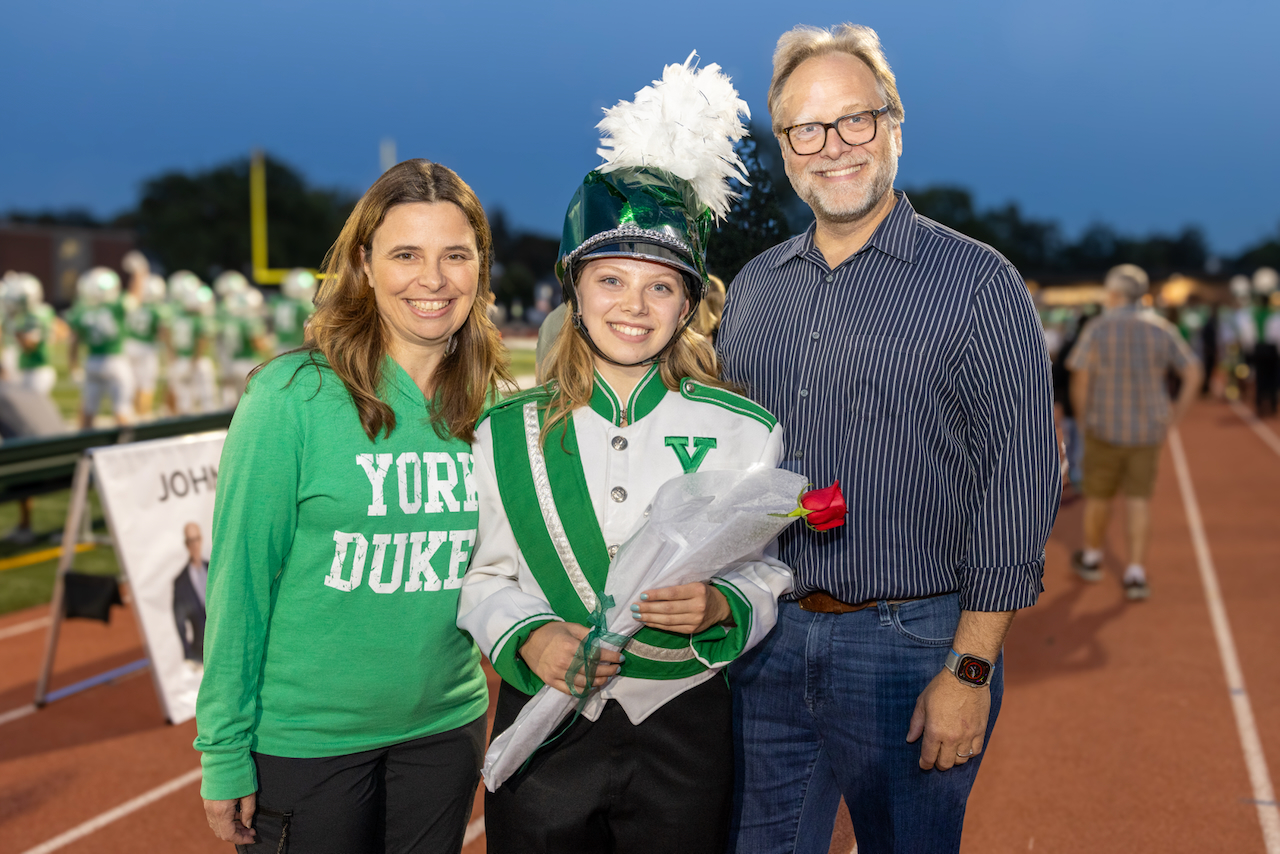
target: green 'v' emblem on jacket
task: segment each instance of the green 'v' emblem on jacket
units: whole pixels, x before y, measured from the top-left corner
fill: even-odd
[[[692,438],[694,452],[691,458],[689,451],[689,438],[678,436],[669,436],[665,438],[665,445],[674,450],[686,475],[696,472],[710,450],[717,447],[717,439],[709,437],[696,437]]]

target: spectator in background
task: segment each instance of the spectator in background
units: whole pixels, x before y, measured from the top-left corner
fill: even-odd
[[[1257,329],[1257,342],[1254,348],[1253,358],[1255,373],[1255,408],[1258,418],[1274,417],[1277,412],[1277,397],[1280,392],[1280,326],[1280,292],[1272,292],[1268,295],[1259,295],[1255,317]]]
[[[1083,457],[1083,444],[1080,434],[1079,425],[1069,392],[1070,371],[1066,365],[1087,323],[1097,315],[1098,307],[1092,304],[1085,307],[1078,317],[1069,325],[1070,331],[1053,361],[1052,370],[1055,403],[1061,407],[1063,438],[1068,465],[1068,479],[1073,489],[1079,494],[1083,475],[1082,463]]]
[[[1122,488],[1127,500],[1128,546],[1129,564],[1122,579],[1127,598],[1134,600],[1146,599],[1150,593],[1143,563],[1149,535],[1149,501],[1153,491],[1158,455],[1168,429],[1183,415],[1200,389],[1201,365],[1174,326],[1140,305],[1150,286],[1146,272],[1136,265],[1124,264],[1113,268],[1106,277],[1107,311],[1085,328],[1066,365],[1072,372],[1070,387],[1073,409],[1084,431],[1083,490],[1085,497],[1085,549],[1073,554],[1073,568],[1085,581],[1100,581],[1103,547],[1112,499]],[[1164,380],[1170,368],[1181,376],[1180,395],[1171,410]]]

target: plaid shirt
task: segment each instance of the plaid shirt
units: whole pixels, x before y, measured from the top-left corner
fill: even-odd
[[[1163,442],[1171,411],[1165,380],[1170,367],[1180,372],[1197,360],[1175,327],[1153,312],[1133,305],[1109,310],[1085,327],[1066,365],[1073,371],[1087,370],[1089,374],[1088,397],[1084,425],[1087,432],[1108,443],[1126,446],[1158,445]]]

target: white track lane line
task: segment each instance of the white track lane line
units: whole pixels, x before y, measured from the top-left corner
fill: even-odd
[[[1169,442],[1203,586],[1249,776],[1267,854],[1280,854],[1280,812],[1249,699],[1208,544],[1188,465],[1178,430],[1174,428],[1169,431]]]
[[[485,827],[484,816],[482,815],[469,822],[464,835],[463,846],[470,844],[485,833]]]
[[[20,623],[4,628],[0,628],[0,641],[5,639],[34,631],[48,626],[52,620],[50,616],[43,617]]]
[[[42,844],[28,850],[22,854],[48,854],[90,834],[113,822],[130,814],[180,789],[200,780],[202,771],[197,768],[123,804],[77,826]]]
[[[1229,401],[1230,407],[1253,431],[1266,444],[1280,456],[1280,438],[1251,412],[1243,405],[1236,401]]]
[[[0,714],[0,726],[31,714],[37,711],[37,707],[33,704],[14,709]]]

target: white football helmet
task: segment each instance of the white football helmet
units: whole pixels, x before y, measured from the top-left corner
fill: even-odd
[[[300,268],[295,268],[287,272],[281,284],[282,294],[290,300],[310,302],[314,300],[314,296],[317,285],[316,276],[308,270]]]
[[[142,301],[146,303],[161,303],[165,301],[167,292],[166,283],[164,278],[156,274],[149,274],[144,283],[142,293]]]
[[[1232,277],[1229,283],[1229,287],[1232,295],[1238,299],[1247,299],[1250,293],[1251,287],[1250,279],[1246,276],[1242,275],[1237,275]]]
[[[1280,283],[1280,274],[1273,268],[1264,266],[1257,269],[1254,273],[1252,279],[1252,289],[1255,294],[1268,295],[1276,291]]]
[[[244,290],[234,292],[227,297],[226,306],[228,312],[234,316],[247,319],[252,319],[260,315],[264,301],[262,292],[255,288],[249,287]]]
[[[249,288],[250,284],[243,274],[233,270],[221,272],[214,280],[213,289],[219,300],[226,301],[234,293],[240,292]]]
[[[8,271],[0,282],[0,298],[3,302],[4,314],[9,315],[14,315],[26,309],[27,305],[28,293],[25,282],[26,274]]]
[[[168,293],[169,301],[185,308],[189,305],[193,295],[203,284],[197,276],[189,271],[181,270],[170,275],[168,281]]]
[[[209,286],[201,284],[196,290],[194,295],[187,306],[188,310],[201,314],[207,317],[212,317],[216,311],[216,302],[213,290]]]
[[[79,279],[77,285],[78,300],[87,305],[94,306],[111,303],[119,300],[121,289],[121,281],[119,276],[113,269],[102,267],[95,267],[85,272]]]

